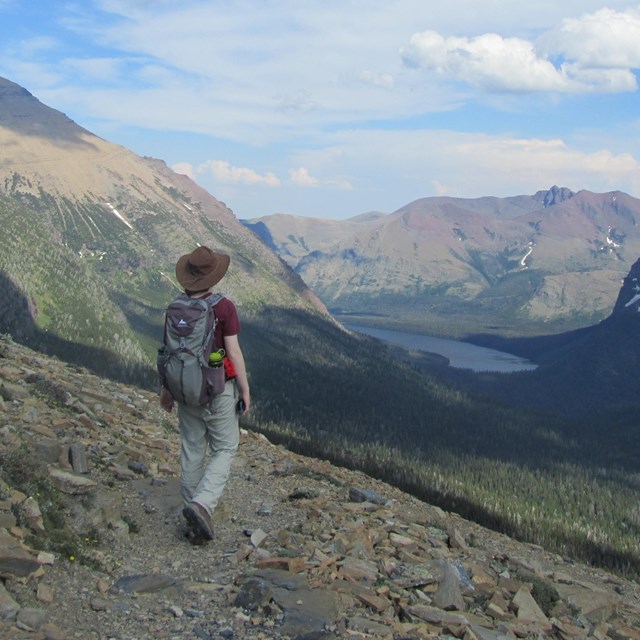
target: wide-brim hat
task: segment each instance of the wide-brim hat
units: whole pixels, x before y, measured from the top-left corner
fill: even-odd
[[[215,252],[205,246],[199,246],[194,251],[179,258],[176,264],[176,278],[186,291],[204,291],[218,283],[226,273],[230,262],[230,256]]]

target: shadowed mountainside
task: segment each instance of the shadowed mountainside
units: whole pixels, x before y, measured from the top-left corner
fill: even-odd
[[[640,259],[633,264],[620,289],[611,314],[597,325],[562,334],[510,340],[483,335],[471,337],[473,342],[526,357],[540,364],[536,370],[506,377],[497,384],[494,376],[482,374],[468,379],[464,387],[490,392],[494,397],[523,406],[541,408],[550,411],[576,415],[617,410],[621,416],[631,407],[640,407],[640,398],[636,383],[638,363],[640,359],[640,345],[638,338],[640,331]],[[628,419],[633,422],[633,412]],[[630,422],[626,428],[633,430]]]

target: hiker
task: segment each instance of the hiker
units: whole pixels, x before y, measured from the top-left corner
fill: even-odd
[[[164,383],[160,388],[160,406],[168,412],[172,411],[174,402],[178,402],[178,412],[181,441],[181,490],[184,503],[183,513],[190,529],[189,536],[195,545],[214,538],[211,516],[223,492],[239,442],[239,415],[248,412],[251,406],[250,393],[244,359],[238,340],[240,326],[235,306],[230,300],[213,292],[213,287],[225,276],[231,258],[202,245],[178,259],[176,266],[176,277],[187,295],[182,297],[188,305],[196,298],[210,299],[215,317],[214,342],[213,350],[224,355],[223,391],[204,404],[195,406],[175,398]],[[207,448],[211,449],[211,458],[205,466]]]

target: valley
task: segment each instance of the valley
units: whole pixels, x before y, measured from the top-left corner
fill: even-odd
[[[635,375],[638,359],[638,309],[632,300],[639,277],[636,200],[624,195],[576,193],[557,188],[528,196],[472,202],[443,198],[435,202],[437,215],[424,213],[434,203],[416,202],[391,215],[371,214],[348,222],[361,245],[345,240],[333,249],[335,224],[321,233],[316,248],[305,226],[293,239],[290,254],[304,247],[295,271],[219,200],[158,160],[144,158],[92,135],[12,82],[0,80],[0,143],[13,154],[10,162],[0,163],[0,222],[4,231],[0,256],[0,331],[15,341],[84,370],[152,392],[157,384],[153,365],[165,306],[178,289],[173,270],[177,257],[203,243],[231,255],[231,267],[222,292],[237,302],[242,328],[240,339],[249,369],[255,405],[246,427],[296,452],[368,473],[435,505],[517,538],[629,576],[640,576],[638,540],[638,402]],[[326,309],[337,308],[366,324],[459,337],[529,359],[538,365],[535,371],[505,374],[491,372],[474,374],[444,366],[442,359],[423,354],[406,357],[370,337],[349,333]],[[13,402],[11,390],[0,387],[5,404]],[[5,412],[0,428],[12,428]]]
[[[377,338],[411,352],[417,352],[440,356],[448,362],[448,366],[459,369],[466,369],[476,372],[489,371],[506,373],[536,369],[535,364],[517,356],[504,352],[477,346],[467,342],[459,341],[385,329],[378,329],[356,324],[350,323],[344,325],[350,330]]]

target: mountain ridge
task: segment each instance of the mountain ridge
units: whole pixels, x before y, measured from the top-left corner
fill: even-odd
[[[634,431],[635,412],[639,405],[633,372],[640,355],[637,345],[637,337],[640,330],[639,298],[636,288],[640,287],[640,258],[633,265],[624,280],[611,313],[597,324],[562,333],[531,337],[507,338],[486,334],[475,334],[468,337],[469,342],[530,359],[538,365],[536,369],[500,378],[491,373],[466,374],[439,368],[441,378],[465,389],[488,394],[497,400],[516,406],[570,416],[602,415],[605,420],[617,421],[631,435]],[[628,417],[622,417],[626,410]]]
[[[92,134],[61,113],[41,103],[25,89],[8,80],[0,78],[0,143],[6,151],[0,163],[0,220],[7,232],[0,257],[0,267],[6,292],[14,286],[22,297],[15,299],[15,313],[6,313],[0,321],[0,330],[31,338],[42,348],[60,348],[66,336],[87,348],[114,353],[137,370],[147,367],[148,380],[153,378],[152,364],[164,308],[179,289],[173,272],[177,258],[203,242],[232,255],[232,267],[222,286],[222,292],[233,299],[246,314],[268,305],[295,306],[328,316],[326,308],[295,273],[242,226],[230,209],[187,177],[171,171],[164,161],[141,156]],[[18,308],[29,310],[34,321],[25,323]],[[117,374],[116,364],[102,371]],[[85,293],[73,297],[79,286]],[[58,355],[72,356],[67,348]],[[91,364],[101,367],[101,357]]]
[[[373,324],[393,326],[403,323],[415,330],[459,337],[476,333],[550,333],[593,324],[609,315],[622,280],[640,252],[640,201],[619,191],[597,194],[554,186],[530,196],[466,198],[441,197],[423,198],[410,203],[392,213],[371,218],[361,225],[357,219],[325,222],[284,216],[259,218],[242,222],[268,241],[330,308],[343,314],[369,315]],[[504,318],[497,328],[491,318]]]

